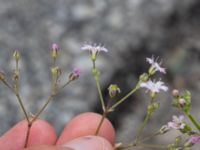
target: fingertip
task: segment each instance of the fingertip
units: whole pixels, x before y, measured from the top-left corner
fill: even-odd
[[[8,150],[16,150],[23,149],[25,145],[26,137],[28,129],[28,124],[25,120],[18,123],[12,128],[8,131],[2,136],[0,138],[0,149]],[[44,144],[51,144],[49,145],[55,144],[55,142],[57,138],[55,131],[52,126],[45,121],[41,120],[36,120],[33,124],[30,130],[30,133],[28,141],[28,146]]]
[[[57,142],[57,145],[61,145],[76,138],[84,136],[93,135],[94,135],[98,125],[102,117],[102,116],[96,113],[88,112],[79,115],[71,120],[67,126],[64,129],[60,137]],[[105,119],[103,123],[99,132],[98,136],[101,136],[108,140],[111,144],[114,144],[115,138],[115,131],[111,123],[108,119]]]
[[[8,131],[2,136],[0,138],[0,149],[7,149],[18,150],[23,148],[24,147],[24,143],[26,136],[26,132],[28,128],[28,126],[26,125],[28,125],[26,121],[22,121],[18,123],[13,127],[13,128]]]
[[[30,131],[30,135],[28,141],[28,146],[37,145],[45,144],[47,145],[51,145],[55,144],[57,137],[56,133],[53,127],[47,122],[43,120],[38,120],[34,122],[32,126]]]
[[[86,137],[81,137],[73,140],[62,146],[69,148],[71,148],[75,150],[113,150],[113,148],[111,144],[105,139],[101,137],[97,136],[84,136]]]

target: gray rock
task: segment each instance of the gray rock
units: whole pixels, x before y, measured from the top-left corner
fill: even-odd
[[[199,40],[199,29],[200,17],[199,8],[200,4],[198,0],[167,0],[93,0],[59,0],[55,1],[51,0],[36,0],[32,1],[20,0],[0,0],[0,67],[6,72],[7,76],[11,81],[14,64],[11,60],[12,51],[16,49],[20,49],[22,54],[21,70],[22,74],[21,83],[21,94],[23,97],[25,105],[29,108],[30,112],[34,113],[41,107],[48,95],[50,90],[50,69],[51,63],[50,54],[50,47],[52,43],[57,42],[61,48],[61,55],[58,63],[65,73],[62,82],[66,80],[68,75],[74,67],[80,67],[83,71],[81,78],[63,91],[50,105],[46,111],[42,114],[41,118],[46,119],[54,125],[59,133],[66,123],[74,116],[82,112],[91,111],[100,111],[97,93],[94,80],[91,74],[91,63],[87,54],[80,51],[80,47],[86,42],[104,44],[110,51],[106,54],[102,54],[98,59],[97,66],[102,70],[102,78],[101,80],[104,93],[107,97],[107,88],[110,83],[118,83],[122,89],[122,95],[125,95],[134,85],[137,81],[139,75],[148,69],[148,67],[145,62],[145,57],[149,57],[153,54],[162,57],[168,73],[164,78],[171,90],[175,87],[181,89],[187,89],[191,90],[194,97],[194,103],[192,111],[198,115],[199,100],[198,102],[199,92],[199,51],[200,47]],[[116,114],[111,114],[110,118],[116,126],[118,136],[117,140],[127,142],[133,140],[136,132],[136,128],[141,122],[145,114],[145,109],[149,98],[140,92],[132,97],[118,109]],[[18,121],[24,118],[15,97],[1,84],[0,89],[1,102],[0,109],[0,117],[1,121],[0,132],[2,134]],[[152,129],[157,128],[171,119],[171,115],[178,112],[170,107],[170,98],[169,93],[162,95],[162,108],[155,116],[158,118],[151,121],[153,125],[148,128]],[[165,141],[169,142],[167,137]]]

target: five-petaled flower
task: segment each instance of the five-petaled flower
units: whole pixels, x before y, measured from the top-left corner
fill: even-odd
[[[166,73],[166,69],[162,67],[161,66],[162,62],[160,61],[158,64],[157,60],[159,59],[154,59],[153,55],[152,58],[146,58],[146,61],[151,65],[150,70],[150,74],[154,74],[157,70],[158,71],[165,74]]]
[[[81,49],[81,50],[85,51],[85,50],[90,52],[91,53],[91,57],[92,61],[95,61],[97,57],[98,53],[102,51],[103,52],[107,52],[108,51],[105,47],[98,45],[95,44],[93,45],[86,44],[82,46]]]
[[[168,127],[171,128],[178,130],[183,129],[184,129],[184,128],[186,124],[182,121],[184,120],[184,116],[182,115],[178,116],[180,117],[175,116],[171,117],[173,118],[171,122],[168,122]]]
[[[168,87],[164,85],[164,82],[160,81],[154,82],[150,80],[149,81],[141,83],[140,86],[140,87],[145,88],[146,88],[152,92],[153,93],[159,93],[161,90],[166,91],[168,90]]]

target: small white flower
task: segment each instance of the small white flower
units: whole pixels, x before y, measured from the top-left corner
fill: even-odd
[[[107,52],[108,50],[104,47],[99,45],[98,47],[96,44],[92,45],[86,44],[82,46],[81,49],[81,50],[85,51],[89,51],[91,55],[91,60],[94,61],[97,59],[97,56],[99,52],[104,51],[102,52]]]
[[[83,50],[87,50],[93,53],[96,53],[94,54],[101,52],[99,51],[107,52],[108,51],[105,47],[98,45],[100,46],[94,45],[92,45],[86,44],[82,46],[81,49],[81,50],[85,51]]]
[[[140,86],[141,87],[143,88],[147,88],[149,90],[153,93],[158,93],[161,91],[159,90],[167,91],[168,89],[168,87],[164,85],[164,82],[160,81],[154,82],[150,80],[149,81],[141,83]]]
[[[183,123],[184,117],[183,115],[178,116],[180,117],[174,116],[173,117],[173,118],[171,122],[168,122],[168,127],[178,130],[180,129],[184,129],[185,125],[184,121]]]
[[[156,58],[156,61],[152,55],[152,58],[146,58],[146,60],[151,66],[151,67],[157,71],[158,71],[165,74],[166,73],[166,69],[162,67],[161,66],[162,62],[158,63]]]

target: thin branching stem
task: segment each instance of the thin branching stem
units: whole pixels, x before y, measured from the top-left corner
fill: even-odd
[[[147,124],[151,116],[151,113],[147,113],[146,117],[145,117],[144,121],[140,127],[137,134],[136,138],[135,142],[136,141],[137,144],[139,140],[141,136],[141,135],[143,132],[143,131]]]
[[[31,121],[32,124],[40,115],[48,105],[51,101],[53,99],[54,95],[50,95],[46,102],[43,106],[37,113]]]
[[[28,114],[25,108],[22,100],[18,92],[17,94],[16,92],[13,88],[6,80],[2,80],[2,81],[15,95],[18,101],[23,112],[28,123],[30,122],[28,115]]]
[[[131,144],[130,144],[126,146],[120,147],[120,150],[123,150],[128,149],[134,147],[141,147],[146,148],[161,149],[167,149],[168,146],[166,145],[159,145],[153,144],[139,143],[135,144],[137,143],[133,143]]]
[[[108,109],[111,111],[113,110],[122,103],[134,93],[140,88],[140,80],[135,87],[134,89],[133,89],[125,96],[112,106]]]
[[[93,73],[94,76],[97,88],[100,99],[101,105],[104,113],[105,112],[105,108],[106,110],[105,106],[106,108],[105,104],[101,89],[100,83],[99,80],[99,75],[97,71],[94,75]],[[95,63],[95,61],[92,61],[93,65],[93,70],[97,70]]]
[[[15,93],[16,96],[20,105],[25,116],[28,123],[30,123],[30,122],[27,111],[26,110],[23,103],[20,95],[18,94],[20,93]]]
[[[192,116],[190,112],[187,112],[185,113],[190,120],[196,128],[196,130],[197,128],[199,132],[200,130],[200,125],[199,124],[193,116]]]
[[[102,93],[99,81],[99,79],[95,78],[97,88],[99,95],[101,104],[103,111],[104,113],[105,111],[105,104]]]
[[[95,135],[98,135],[102,125],[106,117],[107,113],[107,111],[103,112],[103,114],[101,118],[100,123],[99,122],[96,132],[95,130]]]

